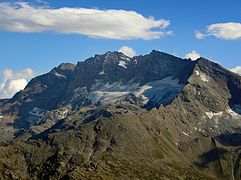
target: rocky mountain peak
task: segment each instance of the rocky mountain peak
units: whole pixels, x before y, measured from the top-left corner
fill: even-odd
[[[57,68],[57,69],[64,70],[68,70],[73,71],[75,69],[75,65],[70,63],[64,63],[60,64]]]
[[[116,51],[110,52],[112,51],[109,51],[105,53],[100,55],[96,55],[92,58],[89,59],[92,60],[106,62],[120,62],[118,61],[123,60],[130,59],[130,58],[121,52]]]
[[[153,49],[149,54],[152,55],[165,56],[173,56],[169,54],[158,50]]]
[[[36,176],[40,179],[72,179],[90,178],[90,174],[100,179],[116,178],[116,174],[125,179],[132,177],[142,178],[139,172],[144,172],[143,179],[155,179],[160,177],[164,179],[189,179],[193,177],[200,179],[220,179],[220,176],[230,179],[240,174],[241,120],[241,77],[227,70],[221,66],[204,58],[193,61],[183,59],[161,52],[153,50],[150,54],[130,58],[119,52],[108,52],[102,55],[97,55],[75,65],[66,63],[54,68],[48,73],[32,79],[24,90],[19,92],[11,100],[0,100],[0,142],[4,142],[4,146],[0,144],[0,179],[32,179]]]
[[[200,99],[201,104],[215,112],[224,109],[228,106],[233,107],[241,104],[241,99],[237,96],[240,92],[240,78],[236,76],[216,63],[210,61],[204,58],[200,58],[196,61],[191,61],[179,58],[160,51],[153,50],[150,54],[130,58],[119,52],[108,52],[102,55],[97,55],[79,63],[75,66],[74,64],[64,63],[53,69],[48,73],[33,79],[24,90],[15,95],[9,102],[15,104],[17,112],[21,112],[24,118],[28,120],[28,112],[37,107],[46,111],[66,106],[74,108],[78,108],[101,103],[108,104],[116,102],[131,102],[145,109],[159,108],[161,106],[166,106],[170,104],[190,86],[194,89],[197,94],[207,94],[212,101]],[[188,90],[186,96],[192,96],[192,90]]]

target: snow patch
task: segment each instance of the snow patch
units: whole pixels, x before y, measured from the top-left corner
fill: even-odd
[[[217,112],[219,113],[215,113],[211,111],[209,112],[207,112],[205,113],[209,119],[212,119],[215,115],[217,117],[221,117],[223,115],[223,111]]]
[[[119,64],[118,65],[126,69],[127,69],[126,65],[128,64],[124,61],[119,61]]]
[[[112,102],[123,98],[130,93],[131,89],[133,88],[132,86],[122,85],[119,83],[115,83],[111,84],[107,83],[97,88],[94,91],[90,92],[88,96],[92,103],[96,103],[100,101],[108,101],[108,102],[112,101]]]
[[[89,98],[90,98],[92,103],[96,103],[100,101],[115,101],[122,98],[123,97],[129,93],[127,92],[122,92],[118,91],[114,92],[108,92],[96,91],[94,92],[93,92],[89,94]]]
[[[106,72],[102,71],[98,74],[100,75],[104,75],[105,73]]]
[[[141,86],[138,90],[133,93],[134,95],[138,97],[142,95],[143,93],[149,89],[152,89],[152,86],[148,85],[143,85],[145,86]]]
[[[140,88],[139,90],[134,93],[137,97],[141,94],[144,98],[146,101],[151,101],[153,105],[154,104],[158,105],[163,104],[167,104],[171,102],[175,97],[178,92],[180,92],[184,85],[180,84],[178,79],[173,79],[173,77],[168,77],[161,80],[151,82],[141,87]]]
[[[207,75],[199,71],[195,70],[195,72],[199,79],[205,82],[209,82],[208,77]]]
[[[221,111],[217,113],[214,113],[210,111],[211,112],[206,112],[206,114],[210,119],[216,116],[217,117],[222,117],[224,115],[239,116],[241,116],[239,114],[235,112],[229,107],[229,108],[224,111]]]
[[[228,114],[232,116],[241,116],[239,114],[235,112],[230,108],[229,108],[226,110],[227,114]]]
[[[67,79],[65,75],[60,74],[56,72],[54,73],[56,77],[60,78],[64,78]]]
[[[189,134],[185,132],[182,132],[184,135],[189,136]]]
[[[121,56],[120,58],[124,60],[130,61],[130,58],[128,57]]]

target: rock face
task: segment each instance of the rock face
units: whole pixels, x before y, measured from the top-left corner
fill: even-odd
[[[241,77],[206,59],[200,58],[196,61],[181,59],[162,52],[153,51],[147,55],[130,58],[119,52],[108,52],[103,55],[97,55],[75,65],[71,64],[62,64],[48,73],[32,79],[25,89],[16,94],[12,99],[0,101],[0,179],[129,179],[133,178],[146,179],[240,179],[241,115]]]

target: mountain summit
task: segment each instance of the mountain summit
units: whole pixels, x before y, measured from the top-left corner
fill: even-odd
[[[45,74],[32,79],[24,90],[20,91],[12,99],[0,101],[0,140],[1,144],[0,149],[0,179],[98,179],[128,179],[132,178],[149,179],[240,179],[241,133],[241,77],[227,70],[221,66],[204,58],[200,58],[195,61],[180,58],[161,52],[153,50],[150,54],[131,58],[119,52],[108,52],[102,55],[97,55],[76,64],[62,64]]]

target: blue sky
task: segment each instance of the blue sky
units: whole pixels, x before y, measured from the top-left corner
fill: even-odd
[[[0,15],[2,10],[4,12],[0,19],[0,73],[7,69],[12,69],[15,73],[26,68],[30,68],[39,73],[47,72],[52,68],[63,62],[70,62],[75,63],[94,55],[116,50],[123,46],[131,47],[138,55],[149,53],[153,49],[162,51],[182,57],[194,50],[202,56],[218,62],[222,65],[228,68],[232,68],[241,65],[241,24],[241,0],[235,0],[231,1],[223,0],[214,0],[210,1],[198,0],[187,0],[183,1],[179,0],[123,0],[119,1],[115,0],[81,0],[77,1],[61,0],[42,1],[38,0],[32,1],[6,1],[0,1],[5,7],[0,8]],[[122,27],[117,22],[125,23],[121,18],[126,13],[134,11],[133,20],[139,15],[143,16],[142,21],[154,19],[152,24],[160,24],[149,30],[164,33],[156,37],[147,33],[148,38],[142,38],[140,33],[131,35],[126,38],[123,34],[115,38],[109,37],[94,37],[88,34],[80,32],[74,33],[69,28],[69,23],[64,27],[68,33],[63,33],[59,27],[64,22],[58,22],[54,30],[46,26],[34,27],[30,30],[20,30],[15,28],[11,23],[15,17],[19,21],[25,25],[32,26],[38,19],[30,15],[31,22],[25,17],[21,17],[21,13],[18,9],[22,9],[28,11],[29,7],[35,10],[39,8],[47,10],[60,9],[67,7],[71,10],[73,9],[84,8],[88,10],[99,10],[104,13],[103,18],[107,10],[117,10],[117,15],[113,26],[113,20],[106,20],[112,26]],[[131,28],[124,33],[128,34],[134,27],[141,28],[139,24],[128,22],[129,23],[125,26]],[[26,6],[22,5],[16,6],[15,2],[25,2]],[[91,27],[103,29],[90,23],[87,28]],[[109,26],[105,27],[106,32],[114,30],[119,31],[115,28],[108,30]],[[195,35],[199,31],[202,37],[198,39]],[[12,8],[10,12],[5,11],[6,7]],[[234,29],[232,32],[228,31],[230,27]],[[151,22],[143,22],[143,26]],[[85,26],[82,21],[79,26]],[[159,22],[162,18],[166,22]],[[0,80],[5,79],[1,75]],[[96,19],[97,25],[100,20]],[[99,30],[95,28],[94,33]],[[118,10],[125,10],[123,13]],[[67,15],[71,17],[71,12]],[[210,30],[206,29],[210,25]],[[8,16],[14,16],[12,19]],[[168,21],[168,25],[164,24]]]

